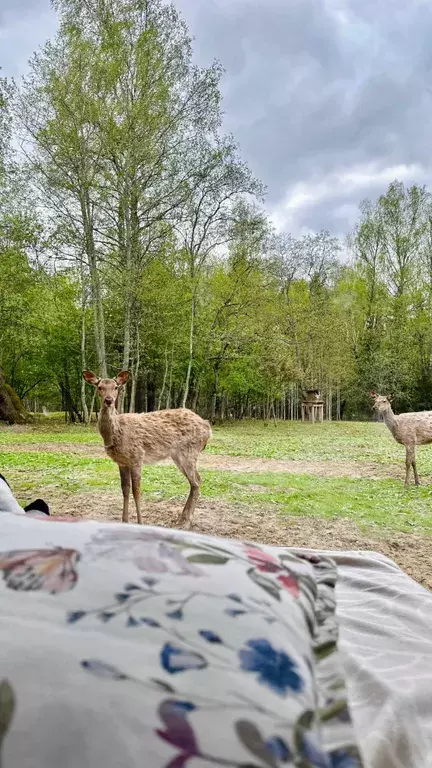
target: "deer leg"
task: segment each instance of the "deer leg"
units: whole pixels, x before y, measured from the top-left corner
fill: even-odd
[[[142,520],[140,504],[140,498],[141,476],[141,466],[132,468],[131,472],[132,486],[132,490],[134,498],[136,510],[138,524],[142,525]]]
[[[119,467],[121,481],[121,485],[123,496],[123,508],[122,523],[129,523],[129,499],[131,483],[131,475],[129,467]]]
[[[406,447],[406,471],[405,484],[405,488],[408,488],[410,483],[410,472],[413,461],[415,464],[415,450],[414,446],[408,445]]]
[[[199,497],[200,492],[201,478],[196,467],[197,457],[188,455],[177,454],[172,457],[174,462],[188,481],[190,485],[190,491],[179,521],[180,525],[185,528],[192,528],[194,510]]]
[[[420,485],[420,482],[417,470],[416,463],[416,458],[415,447],[414,450],[414,456],[412,461],[412,465],[415,481],[415,485],[418,486]]]

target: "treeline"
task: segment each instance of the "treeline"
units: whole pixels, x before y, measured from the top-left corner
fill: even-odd
[[[303,390],[314,387],[322,390],[327,418],[358,418],[370,413],[368,390],[394,393],[398,409],[420,409],[432,407],[432,200],[426,188],[394,182],[378,201],[362,203],[358,224],[345,244],[326,231],[297,238],[274,232],[262,208],[265,190],[242,159],[233,138],[221,132],[220,64],[203,69],[194,66],[188,30],[173,7],[158,0],[56,0],[61,23],[58,35],[32,58],[27,78],[19,88],[0,80],[0,364],[6,380],[30,410],[64,410],[72,420],[87,420],[97,406],[82,380],[81,370],[88,367],[103,376],[128,368],[131,381],[119,406],[131,412],[186,405],[213,419],[244,418],[297,418]]]

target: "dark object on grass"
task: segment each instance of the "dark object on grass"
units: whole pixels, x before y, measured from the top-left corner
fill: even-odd
[[[0,473],[0,512],[7,512],[20,513],[23,511],[15,498],[8,482],[4,476]],[[50,515],[48,504],[43,499],[38,499],[25,506],[24,511],[28,514],[39,514]]]

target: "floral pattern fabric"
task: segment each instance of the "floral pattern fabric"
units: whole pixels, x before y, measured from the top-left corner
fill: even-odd
[[[71,767],[209,768],[216,765],[237,768],[357,768],[363,765],[354,739],[337,644],[338,630],[335,613],[336,568],[329,558],[171,530],[110,524],[80,523],[51,526],[45,521],[6,514],[0,516],[0,589],[2,613],[0,624],[0,746],[2,768]]]

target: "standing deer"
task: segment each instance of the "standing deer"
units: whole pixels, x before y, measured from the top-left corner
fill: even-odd
[[[399,443],[404,445],[406,449],[406,468],[405,487],[409,486],[410,471],[412,466],[417,487],[420,483],[416,465],[416,446],[432,443],[432,411],[427,411],[408,413],[404,413],[397,416],[393,413],[391,402],[392,398],[388,398],[371,391],[371,396],[373,400],[373,408],[382,415],[385,423],[391,432],[395,440]]]
[[[204,449],[212,434],[210,424],[192,411],[185,408],[157,411],[144,414],[119,414],[116,409],[116,401],[120,387],[124,386],[128,378],[128,372],[122,371],[113,379],[101,379],[89,371],[83,371],[85,381],[96,387],[101,403],[98,425],[108,455],[119,467],[123,497],[123,522],[129,522],[129,499],[131,484],[135,503],[138,523],[142,524],[140,504],[141,466],[153,464],[170,457],[190,483],[190,491],[180,519],[180,524],[186,527],[191,527],[194,510],[199,496],[201,478],[197,470],[197,458]]]

